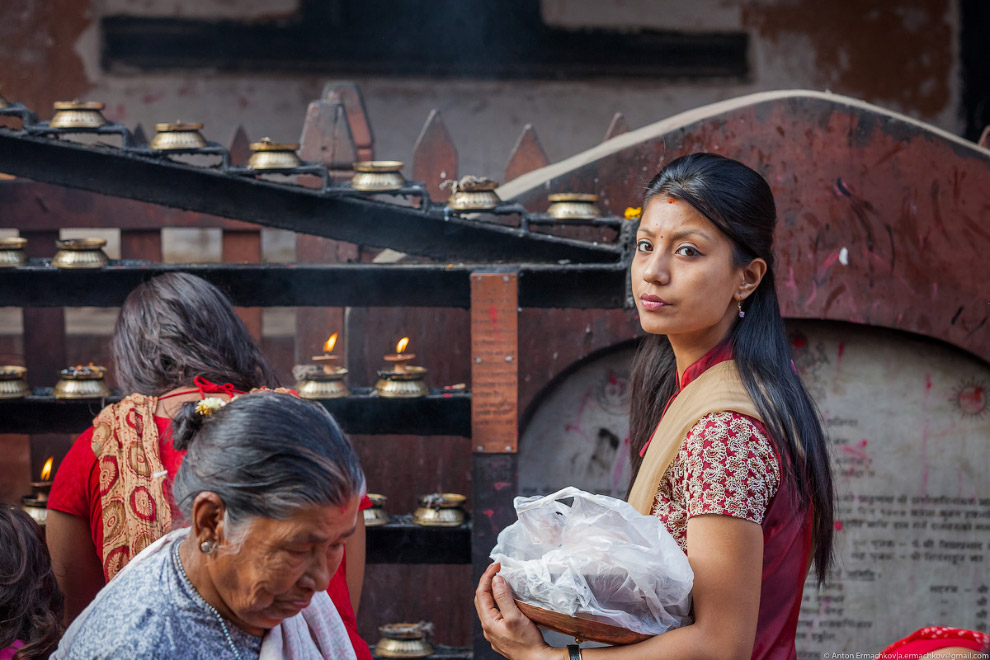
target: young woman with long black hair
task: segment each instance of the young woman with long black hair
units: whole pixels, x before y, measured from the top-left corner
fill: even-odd
[[[583,650],[584,660],[637,660],[649,658],[750,658],[791,660],[797,656],[794,641],[804,581],[813,560],[819,582],[826,578],[832,559],[833,491],[826,440],[819,417],[791,361],[775,288],[773,244],[776,210],[770,187],[759,174],[735,160],[700,152],[671,161],[647,186],[631,271],[632,288],[645,337],[636,356],[632,376],[631,434],[635,475],[628,500],[640,513],[658,516],[685,551],[695,574],[692,624],[630,646]],[[481,578],[475,601],[486,637],[496,651],[514,660],[561,660],[562,650],[547,646],[535,625],[520,613],[495,563]]]

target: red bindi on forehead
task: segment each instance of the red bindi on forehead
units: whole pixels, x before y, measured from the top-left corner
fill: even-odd
[[[668,198],[666,201],[671,204],[676,204],[676,200],[673,198]]]

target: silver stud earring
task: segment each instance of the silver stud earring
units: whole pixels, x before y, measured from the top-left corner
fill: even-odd
[[[741,300],[737,298],[737,302],[738,314],[739,318],[743,318],[745,317],[745,313],[742,308]]]
[[[205,554],[208,554],[212,552],[214,548],[214,544],[210,541],[203,541],[200,545],[200,551]]]

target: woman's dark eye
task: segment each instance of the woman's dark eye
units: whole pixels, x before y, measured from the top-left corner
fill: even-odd
[[[701,254],[697,249],[691,246],[681,246],[675,253],[682,256],[692,257],[697,256]]]
[[[652,250],[652,245],[648,242],[650,241],[642,240],[637,241],[637,252],[648,252]]]

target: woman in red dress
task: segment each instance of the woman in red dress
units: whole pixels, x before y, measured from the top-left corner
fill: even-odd
[[[172,446],[171,421],[185,402],[213,398],[224,400],[253,389],[277,387],[277,377],[223,293],[205,280],[185,273],[166,273],[139,285],[124,301],[111,341],[111,353],[119,386],[132,394],[102,410],[91,427],[79,436],[57,470],[48,505],[47,540],[57,580],[65,598],[65,616],[67,625],[86,607],[98,591],[135,555],[180,523],[169,490],[185,454]],[[352,637],[358,660],[370,660],[370,650],[357,634],[355,617],[364,569],[364,540],[363,517],[359,515],[359,529],[348,543],[350,565],[344,562],[327,589]]]
[[[825,435],[815,408],[794,369],[776,295],[772,242],[777,213],[770,188],[758,173],[736,161],[712,154],[692,154],[669,163],[647,186],[631,269],[632,287],[642,327],[647,334],[634,360],[630,425],[636,474],[628,501],[642,513],[659,517],[685,552],[694,572],[693,623],[630,646],[582,650],[569,646],[566,655],[592,660],[645,660],[649,658],[748,658],[793,660],[796,656],[794,641],[804,581],[813,559],[819,583],[826,577],[832,558],[833,490]],[[496,564],[484,573],[474,599],[485,634],[495,650],[513,660],[561,660],[562,650],[547,646],[537,627],[518,610]]]

